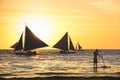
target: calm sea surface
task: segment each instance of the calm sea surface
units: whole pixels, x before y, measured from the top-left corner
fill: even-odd
[[[89,50],[79,51],[74,54],[66,54],[54,53],[54,51],[52,50],[41,50],[43,51],[39,52],[40,54],[41,55],[31,56],[19,55],[15,55],[13,51],[11,50],[0,50],[0,77],[6,78],[10,78],[17,77],[17,78],[22,77],[27,78],[40,77],[44,77],[61,76],[78,76],[82,77],[99,76],[114,76],[112,77],[120,76],[120,50],[101,50],[103,51],[99,53],[104,56],[105,65],[108,66],[112,67],[110,68],[99,68],[104,65],[101,58],[99,58],[99,62],[97,71],[93,69],[93,50]]]

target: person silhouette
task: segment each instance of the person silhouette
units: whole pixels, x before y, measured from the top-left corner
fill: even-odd
[[[104,58],[99,54],[100,50],[96,49],[93,54],[94,56],[94,68],[97,68],[97,65],[98,61],[97,56],[101,56],[99,57]]]

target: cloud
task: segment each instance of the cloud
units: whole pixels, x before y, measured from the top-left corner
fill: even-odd
[[[96,1],[88,2],[87,4],[95,7],[109,11],[111,11],[120,12],[120,1],[118,0],[98,0]]]

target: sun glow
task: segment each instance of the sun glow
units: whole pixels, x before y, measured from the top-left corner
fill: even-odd
[[[31,30],[34,34],[42,40],[46,42],[49,42],[50,38],[55,30],[54,31],[54,27],[53,29],[54,25],[53,21],[50,20],[44,16],[33,16],[32,14],[32,17],[29,17],[25,18],[27,17],[22,18],[21,22],[22,21],[24,25],[24,26],[22,25],[20,25],[24,27],[25,27],[25,23]]]

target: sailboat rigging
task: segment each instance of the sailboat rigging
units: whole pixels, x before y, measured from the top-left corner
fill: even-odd
[[[69,35],[68,36],[68,32],[66,32],[64,36],[52,47],[57,48],[58,48],[62,50],[61,52],[67,53],[65,52],[69,53],[71,49],[72,50],[75,51],[72,41]]]
[[[15,47],[14,47],[16,55],[17,54],[30,55],[36,54],[36,52],[33,52],[30,50],[34,49],[48,46],[47,44],[34,35],[32,31],[31,31],[27,26],[26,24],[25,30],[26,31],[22,32],[21,36],[18,42],[18,44],[17,42]]]

